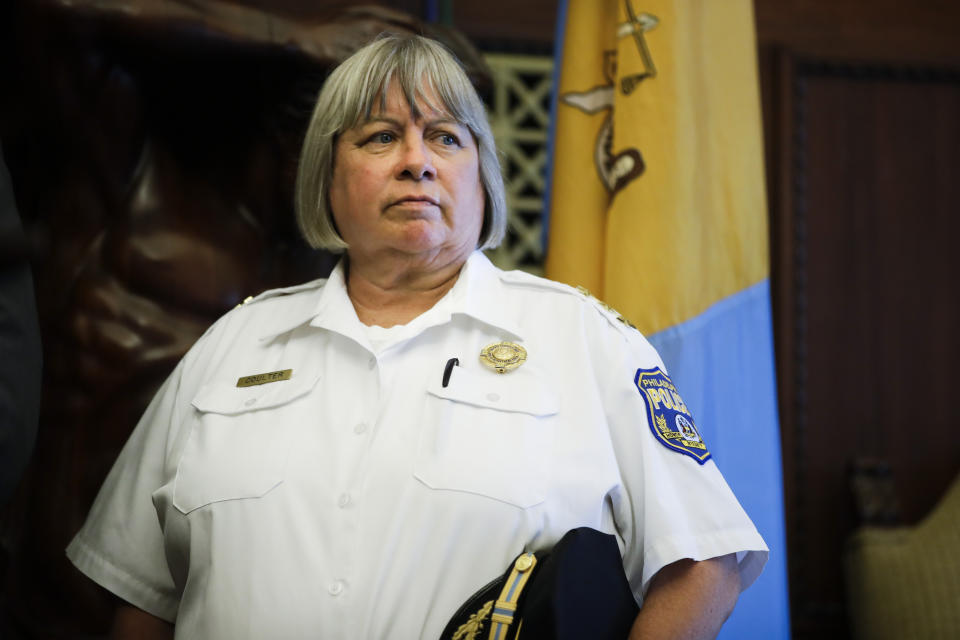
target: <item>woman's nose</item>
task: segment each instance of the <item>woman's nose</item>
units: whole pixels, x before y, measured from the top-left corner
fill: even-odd
[[[399,168],[399,178],[421,180],[434,178],[437,173],[432,163],[431,153],[425,141],[416,139],[402,144]]]

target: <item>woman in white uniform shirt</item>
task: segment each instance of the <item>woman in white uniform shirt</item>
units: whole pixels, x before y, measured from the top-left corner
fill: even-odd
[[[458,605],[522,551],[547,549],[569,529],[586,525],[617,536],[631,587],[642,606],[631,636],[650,639],[713,637],[766,560],[766,547],[710,459],[678,394],[656,395],[672,387],[659,358],[643,337],[589,297],[564,285],[493,267],[477,249],[497,246],[505,229],[504,191],[492,136],[480,101],[455,59],[438,44],[419,37],[388,37],[368,45],[334,70],[320,95],[302,153],[297,204],[302,229],[312,245],[346,252],[329,279],[264,294],[220,319],[194,346],[155,397],[114,467],[68,554],[79,569],[129,603],[117,612],[114,637],[247,638],[436,638]],[[526,349],[526,360],[506,374],[485,366],[478,357],[483,347],[502,342]],[[685,427],[663,427],[665,415]]]

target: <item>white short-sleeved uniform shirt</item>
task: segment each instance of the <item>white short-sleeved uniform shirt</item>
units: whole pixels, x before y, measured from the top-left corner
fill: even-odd
[[[68,555],[81,571],[125,600],[176,625],[176,638],[340,639],[435,638],[467,596],[499,574],[520,551],[548,549],[569,529],[585,525],[617,535],[629,579],[638,601],[659,568],[682,558],[705,559],[737,551],[744,589],[757,577],[768,549],[714,465],[672,450],[651,431],[645,400],[635,383],[638,370],[664,367],[657,354],[639,333],[621,324],[593,300],[571,288],[520,272],[501,272],[477,252],[470,257],[454,287],[433,308],[405,326],[383,331],[362,326],[346,293],[342,264],[325,280],[267,293],[224,316],[196,343],[156,395],[110,473]],[[480,350],[500,340],[523,345],[528,359],[516,370],[500,375],[479,362]],[[292,369],[290,379],[238,388],[239,377]],[[459,359],[445,388],[442,374],[450,357]]]

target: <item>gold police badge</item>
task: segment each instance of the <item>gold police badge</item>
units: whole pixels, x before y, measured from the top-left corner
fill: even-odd
[[[526,360],[527,354],[526,350],[520,345],[510,342],[500,342],[486,346],[482,349],[479,357],[483,364],[501,374],[517,368]]]

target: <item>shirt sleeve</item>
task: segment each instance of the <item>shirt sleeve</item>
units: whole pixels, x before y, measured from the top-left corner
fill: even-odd
[[[105,588],[136,607],[170,622],[175,620],[178,608],[179,594],[166,562],[163,533],[151,495],[166,482],[165,455],[176,410],[176,404],[183,366],[181,362],[156,394],[114,464],[93,504],[84,525],[66,549],[67,556],[80,571]]]
[[[665,566],[682,559],[704,560],[737,552],[742,589],[748,587],[760,573],[767,559],[767,546],[711,458],[703,462],[670,446],[668,438],[658,438],[651,426],[647,403],[636,382],[638,370],[660,370],[668,381],[666,369],[658,354],[640,333],[632,329],[613,326],[603,329],[594,350],[602,359],[596,366],[604,396],[605,410],[621,481],[611,495],[615,525],[624,543],[624,566],[635,594],[641,602],[654,575]]]

